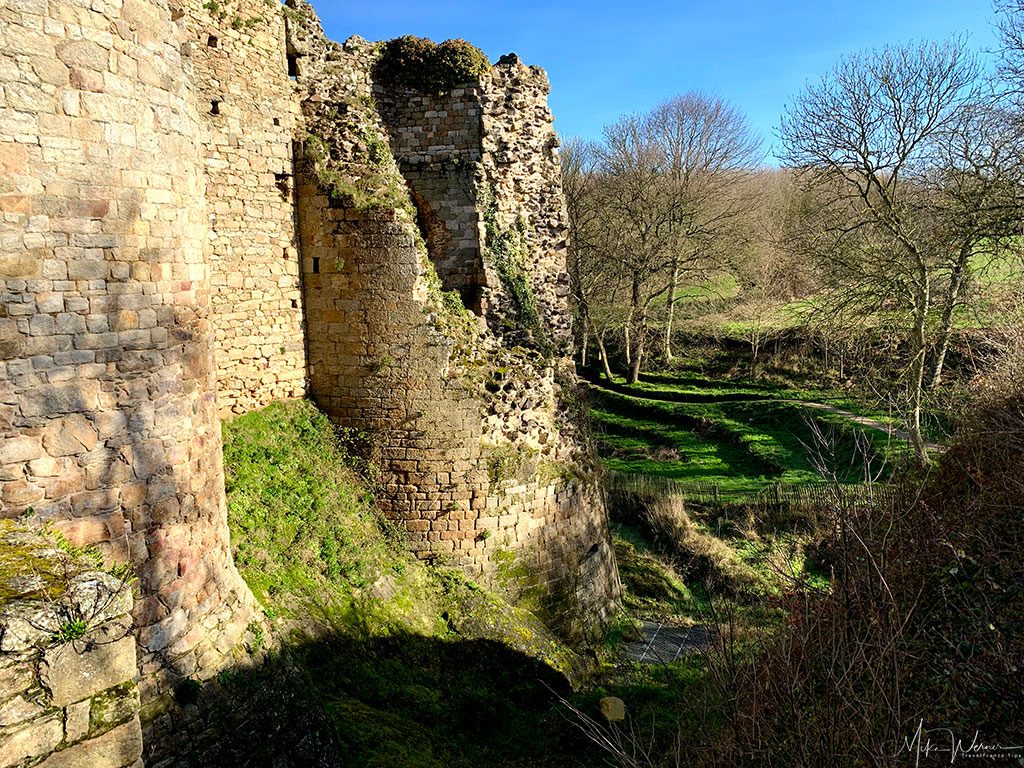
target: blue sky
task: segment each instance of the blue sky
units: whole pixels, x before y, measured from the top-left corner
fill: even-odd
[[[738,105],[771,147],[776,124],[789,96],[827,71],[839,55],[884,43],[967,34],[969,46],[982,51],[997,45],[991,24],[994,17],[991,0],[728,0],[706,1],[694,0],[612,3],[605,0],[546,2],[535,0],[484,3],[461,0],[386,0],[382,2],[313,0],[330,36],[340,41],[355,33],[374,41],[410,33],[439,40],[462,37],[482,48],[493,61],[510,50],[547,70],[552,83],[551,105],[562,137],[599,138],[602,127],[624,113],[646,110],[667,96],[697,88],[715,93]]]

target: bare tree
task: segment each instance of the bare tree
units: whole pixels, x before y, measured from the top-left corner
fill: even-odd
[[[630,382],[636,382],[647,354],[653,308],[665,297],[664,353],[671,358],[671,334],[677,290],[684,277],[702,274],[720,261],[726,244],[733,248],[742,238],[739,223],[750,209],[751,179],[761,145],[740,113],[722,100],[698,93],[689,93],[666,101],[648,114],[626,116],[605,129],[603,142],[598,145],[568,144],[563,172],[573,236],[570,265],[585,336],[595,337],[607,369],[608,353],[603,348],[605,335],[617,324],[621,332]],[[605,301],[618,304],[598,306],[598,295]]]
[[[569,140],[562,150],[562,178],[571,233],[567,264],[577,318],[576,324],[582,367],[587,365],[590,338],[594,340],[605,376],[610,382],[613,378],[606,340],[609,334],[621,332],[624,322],[619,309],[625,281],[621,266],[616,259],[608,257],[614,246],[611,226],[605,217],[597,187],[601,180],[596,170],[597,156],[595,145],[579,140]]]
[[[676,293],[682,277],[688,272],[700,272],[721,258],[725,243],[731,249],[737,248],[747,232],[747,214],[761,191],[752,182],[760,179],[753,171],[761,159],[761,140],[752,130],[744,115],[734,106],[719,98],[698,92],[690,92],[665,101],[655,109],[648,119],[653,142],[665,156],[665,165],[672,182],[672,192],[680,204],[680,225],[683,230],[682,242],[672,258],[663,335],[663,355],[670,361],[673,356],[671,345]]]
[[[808,86],[789,107],[780,130],[786,163],[798,171],[801,186],[814,202],[803,220],[802,245],[818,259],[833,287],[824,300],[826,311],[834,317],[845,316],[856,322],[881,314],[903,319],[910,349],[904,380],[908,398],[908,431],[920,462],[927,462],[922,426],[922,407],[927,384],[939,381],[956,307],[964,300],[964,288],[980,255],[1004,247],[1019,228],[1016,169],[1001,162],[1009,153],[1005,145],[1014,141],[988,106],[994,96],[987,90],[977,62],[958,41],[887,48],[843,59],[820,83]]]

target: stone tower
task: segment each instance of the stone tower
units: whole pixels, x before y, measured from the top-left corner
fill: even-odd
[[[1,279],[5,290],[0,315],[0,501],[4,517],[29,516],[52,523],[76,544],[96,544],[110,560],[132,561],[139,577],[135,614],[143,702],[161,697],[182,677],[208,678],[224,665],[254,613],[253,600],[232,564],[226,525],[215,375],[203,130],[182,50],[181,13],[160,0],[111,1],[6,3],[0,11],[4,97],[0,119]]]
[[[573,636],[586,635],[604,621],[619,592],[605,510],[586,443],[572,363],[565,263],[567,228],[546,74],[508,55],[473,82],[429,94],[382,81],[378,69],[382,49],[355,37],[342,46],[326,40],[309,5],[294,1],[287,10],[290,64],[300,86],[306,135],[299,144],[298,199],[311,393],[338,424],[363,433],[381,477],[383,509],[407,529],[412,548],[422,557],[456,564],[514,595],[532,595],[551,622]]]

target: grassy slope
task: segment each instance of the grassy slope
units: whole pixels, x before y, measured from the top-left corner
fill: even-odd
[[[594,415],[607,466],[617,471],[657,475],[682,480],[714,483],[726,491],[751,491],[772,483],[801,484],[821,482],[820,462],[833,469],[845,482],[858,482],[862,477],[861,456],[855,448],[854,434],[859,431],[868,438],[869,452],[877,460],[893,460],[902,449],[879,430],[854,428],[844,417],[810,409],[789,400],[828,401],[830,393],[745,383],[717,382],[690,374],[681,376],[657,375],[630,387],[618,384],[613,388],[596,381]],[[824,446],[816,436],[814,427],[830,438]]]
[[[321,729],[352,766],[455,768],[492,764],[574,765],[570,756],[587,750],[573,731],[565,728],[550,688],[568,692],[565,681],[551,667],[570,668],[576,659],[529,614],[476,586],[452,569],[427,567],[404,551],[401,537],[376,515],[369,495],[326,418],[308,402],[277,403],[224,425],[229,522],[238,568],[289,641],[259,672],[222,675],[223,686],[266,703],[265,718],[287,722],[300,710],[314,710]],[[224,742],[220,756],[228,761],[247,747]],[[234,716],[230,708],[211,705],[227,721]],[[287,671],[290,682],[282,685],[274,670]],[[295,703],[296,689],[302,689],[303,702]]]

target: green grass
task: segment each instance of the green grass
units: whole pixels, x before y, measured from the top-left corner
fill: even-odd
[[[346,451],[345,436],[337,434],[325,416],[307,401],[274,404],[225,424],[223,432],[228,514],[237,567],[259,600],[274,616],[315,618],[329,627],[373,633],[402,629],[431,633],[440,630],[437,588],[424,570],[403,551],[399,534],[375,512],[369,494]]]
[[[237,566],[273,621],[277,641],[261,668],[227,671],[189,696],[223,737],[215,747],[213,764],[236,764],[241,755],[251,761],[253,722],[230,725],[243,714],[233,702],[241,698],[259,703],[244,710],[245,717],[263,718],[256,730],[318,733],[318,753],[344,755],[344,765],[396,768],[470,768],[480,765],[570,765],[590,748],[563,719],[553,689],[570,696],[565,674],[579,678],[581,659],[554,637],[535,616],[466,578],[461,572],[420,562],[405,549],[404,538],[374,508],[373,499],[348,452],[349,434],[339,433],[310,402],[277,403],[223,425],[229,525]]]
[[[869,454],[876,464],[896,460],[901,447],[880,430],[856,427],[844,417],[776,399],[785,394],[785,400],[813,399],[807,391],[787,391],[750,384],[707,386],[692,378],[680,377],[678,386],[673,386],[670,377],[659,377],[657,381],[642,382],[630,388],[619,384],[613,389],[598,381],[593,385],[595,428],[607,468],[622,472],[656,475],[691,482],[715,483],[725,491],[748,492],[773,484],[801,485],[825,481],[819,466],[835,472],[844,483],[863,481],[862,459],[855,442],[855,431],[864,433]],[[813,427],[832,439],[821,445]]]

